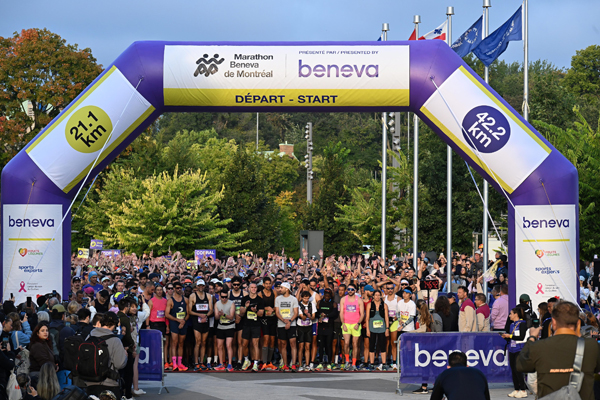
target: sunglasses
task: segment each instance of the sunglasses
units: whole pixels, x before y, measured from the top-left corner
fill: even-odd
[[[408,284],[401,284],[401,286],[408,286]]]
[[[179,290],[183,288],[180,286],[179,287],[175,287],[175,290]]]
[[[240,284],[235,283],[233,284],[232,285],[232,286],[237,287],[241,286],[240,285]]]
[[[356,290],[353,288],[349,288],[347,289],[350,293],[350,291],[353,292]]]
[[[167,287],[167,290],[172,290],[175,288],[171,287]]]

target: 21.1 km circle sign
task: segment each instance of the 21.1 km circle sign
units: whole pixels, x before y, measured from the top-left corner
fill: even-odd
[[[506,117],[498,109],[488,106],[478,106],[469,111],[463,120],[462,125],[464,138],[471,147],[483,153],[492,153],[504,148],[510,137],[510,125]]]

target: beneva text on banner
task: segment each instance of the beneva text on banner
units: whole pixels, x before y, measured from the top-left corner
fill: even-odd
[[[479,350],[477,351],[472,349],[466,351],[467,361],[468,366],[472,367],[477,366],[481,361],[486,368],[491,362],[497,366],[508,366],[508,357],[506,357],[505,353],[502,349],[483,351],[485,350]],[[443,350],[435,350],[432,355],[428,350],[420,350],[419,343],[415,343],[415,358],[414,365],[417,367],[426,367],[430,365],[430,363],[437,367],[443,367],[447,365],[449,353],[459,352],[462,350],[450,350],[446,352]],[[424,358],[423,362],[420,360]]]

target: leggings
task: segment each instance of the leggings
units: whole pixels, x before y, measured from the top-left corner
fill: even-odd
[[[322,362],[324,362],[325,356],[327,354],[327,360],[330,364],[332,361],[332,352],[333,330],[323,332],[319,332],[317,337],[318,343],[318,351]]]
[[[527,390],[527,388],[524,377],[524,374],[517,371],[516,365],[518,356],[519,356],[520,352],[513,353],[509,352],[509,360],[514,388],[516,390]]]
[[[370,336],[369,351],[372,353],[376,353],[375,356],[376,356],[380,353],[386,352],[387,344],[387,339],[385,335],[385,332],[381,333],[375,333],[371,332]]]
[[[127,363],[125,367],[119,371],[121,376],[122,382],[121,388],[122,388],[121,392],[127,399],[131,399],[133,397],[132,393],[133,377],[133,372],[135,357],[133,357],[132,353],[127,353]]]

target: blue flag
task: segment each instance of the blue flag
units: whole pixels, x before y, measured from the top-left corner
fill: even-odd
[[[376,40],[378,41],[382,41],[382,37],[380,34],[380,37]]]
[[[460,57],[464,57],[468,54],[481,43],[482,39],[483,25],[482,26],[483,21],[481,16],[477,21],[454,42],[451,47]]]
[[[482,41],[477,48],[472,51],[487,67],[494,61],[506,50],[509,41],[516,40],[522,40],[522,6],[515,13],[515,14],[499,28]]]

